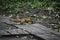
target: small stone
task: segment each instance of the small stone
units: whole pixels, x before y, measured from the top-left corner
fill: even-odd
[[[15,36],[18,38],[20,36]]]
[[[53,25],[55,24],[50,24]]]
[[[24,37],[21,39],[26,39],[28,37]]]

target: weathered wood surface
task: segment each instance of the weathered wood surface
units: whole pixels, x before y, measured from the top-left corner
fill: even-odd
[[[0,35],[17,35],[20,34],[18,35],[23,34],[28,34],[30,33],[23,31],[25,30],[17,29],[11,29],[7,30],[0,30]]]
[[[26,32],[29,32],[30,34],[36,35],[36,36],[43,38],[43,39],[46,39],[46,40],[60,40],[60,33],[58,34],[51,30],[52,30],[40,24],[31,24],[31,25],[14,25],[12,22],[9,22],[9,20],[8,19],[5,19],[3,22],[7,23],[8,24],[14,25],[15,27],[22,29],[22,30],[25,30]],[[5,21],[6,20],[6,21]]]
[[[20,34],[30,34],[27,32],[23,30],[22,29],[17,28],[11,25],[6,24],[6,23],[11,23],[9,20],[8,20],[9,18],[8,17],[0,17],[0,36],[2,36],[2,35],[16,35],[19,34],[20,35]],[[14,22],[12,22],[12,24],[14,24]],[[5,22],[7,22],[5,23]]]
[[[23,29],[32,34],[45,39],[48,40],[59,40],[60,38],[60,36],[56,35],[55,34],[55,33],[49,30],[47,29],[49,28],[45,28],[43,27],[42,29],[42,26],[39,26],[39,28],[36,26],[34,26],[39,24],[34,24],[36,25],[25,25],[27,26],[23,25],[25,26],[19,25],[15,25],[15,26]]]

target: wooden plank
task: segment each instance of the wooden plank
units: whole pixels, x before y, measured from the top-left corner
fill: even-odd
[[[11,18],[7,17],[0,16],[0,20],[1,22],[5,22],[9,24],[18,25],[19,23],[14,22],[10,21],[10,19]]]
[[[53,30],[51,29],[46,27],[40,24],[32,24],[34,27],[39,28],[43,30],[56,35],[60,37],[60,32],[51,31]]]
[[[11,34],[3,30],[0,30],[0,36],[5,35],[9,35]]]
[[[16,34],[29,34],[29,33],[23,30],[19,29],[11,29],[9,30],[5,30],[7,31],[13,35]]]
[[[45,31],[41,29],[31,26],[26,26],[20,27],[19,25],[19,28],[21,28],[27,31],[32,34],[42,38],[48,40],[59,40],[60,37],[59,37],[55,35],[50,33],[50,31]],[[17,24],[16,26],[18,26]]]
[[[0,28],[3,28],[0,30],[0,32],[1,30],[0,35],[10,35],[21,34],[29,34],[29,33],[23,30],[19,29],[17,29],[17,28],[13,26],[11,27],[11,25],[9,26],[7,25],[10,24],[15,24],[15,22],[11,22],[8,17],[2,17],[1,15],[0,19],[1,17],[0,21],[3,22],[9,23],[8,24],[4,24],[2,23],[0,26]],[[9,29],[8,27],[13,28],[14,29]]]
[[[29,34],[29,33],[23,30],[19,29],[11,29],[9,30],[0,30],[0,34],[1,36],[4,35],[16,35],[25,34]]]
[[[14,27],[5,23],[1,22],[0,23],[0,30],[5,30],[12,29],[16,29],[16,27]]]
[[[59,40],[60,38],[59,36],[55,35],[55,33],[52,33],[54,32],[44,26],[40,25],[33,24],[35,25],[14,25],[15,26],[28,32],[32,34],[42,38],[48,40]],[[11,23],[8,21],[3,21],[5,22],[9,24]],[[14,24],[10,24],[12,25]]]

